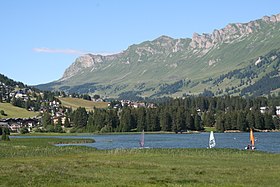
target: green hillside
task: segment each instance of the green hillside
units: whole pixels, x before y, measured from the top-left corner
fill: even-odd
[[[0,118],[25,118],[34,117],[38,115],[39,113],[28,111],[27,110],[22,108],[16,107],[9,103],[0,103],[0,110],[4,110],[4,111],[6,115],[4,115],[4,116],[0,114]]]
[[[43,85],[39,85],[37,88],[51,90],[62,90],[70,93],[74,92],[79,93],[92,93],[114,97],[142,96],[143,97],[182,96],[186,94],[201,94],[206,90],[211,92],[215,95],[223,95],[227,94],[236,95],[241,94],[252,95],[247,91],[241,91],[264,79],[268,79],[277,80],[280,75],[274,72],[279,69],[280,29],[280,22],[272,18],[261,19],[247,23],[239,24],[229,24],[224,29],[216,30],[210,34],[197,34],[191,39],[174,39],[167,36],[162,36],[152,41],[146,41],[137,45],[133,45],[123,52],[115,55],[108,56],[84,55],[91,61],[84,61],[79,58],[66,70],[62,79],[58,81]],[[258,94],[266,94],[278,89],[280,86],[275,85],[271,87],[260,88]],[[87,64],[91,63],[93,65],[84,67],[83,63]],[[226,78],[229,73],[233,79]],[[259,65],[255,64],[260,59]],[[242,74],[247,76],[238,76]],[[249,76],[250,73],[255,76]]]

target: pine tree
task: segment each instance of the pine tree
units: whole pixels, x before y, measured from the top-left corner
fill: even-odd
[[[206,126],[213,127],[215,123],[214,113],[211,111],[207,112],[205,114],[205,122],[204,123]]]
[[[226,131],[225,130],[224,124],[225,120],[225,118],[224,113],[220,113],[218,114],[217,115],[216,123],[215,126],[216,124],[216,129],[222,132]]]
[[[87,123],[87,131],[90,132],[94,132],[95,130],[94,121],[93,114],[89,114],[88,120]]]
[[[159,118],[160,122],[160,126],[162,131],[170,131],[171,129],[171,121],[172,123],[170,115],[167,111],[163,110],[161,110],[160,115],[160,120]]]
[[[195,130],[194,121],[194,119],[191,113],[190,112],[186,112],[186,117],[185,115],[186,121],[185,119],[186,126],[186,130]]]
[[[250,111],[249,111],[246,116],[246,119],[248,123],[249,128],[254,128],[255,126],[255,121],[253,113]]]
[[[272,130],[270,129],[275,129],[275,127],[273,122],[272,115],[267,113],[264,115],[264,128],[267,129]]]
[[[151,109],[149,110],[151,114],[150,117],[151,130],[154,131],[160,131],[160,127],[159,120],[158,116],[157,111],[156,109]]]
[[[63,132],[62,125],[62,121],[60,116],[58,119],[58,121],[55,125],[54,123],[54,131],[57,132],[62,133]]]
[[[132,120],[131,112],[129,108],[125,108],[125,110],[124,108],[121,114],[120,125],[120,129],[118,129],[122,132],[127,132],[131,130]]]
[[[255,126],[256,129],[264,129],[264,121],[263,116],[260,112],[259,110],[258,110],[254,112]]]
[[[52,123],[51,117],[49,113],[48,112],[44,112],[42,118],[42,125],[45,129],[48,125],[51,125]]]
[[[146,121],[146,112],[144,108],[139,108],[141,109],[138,109],[136,114],[137,120],[137,131],[141,131],[145,129]]]
[[[276,118],[273,118],[273,122],[275,126],[275,129],[280,129],[280,119],[279,121],[278,117],[274,117]]]
[[[66,116],[65,119],[64,123],[64,127],[68,128],[69,126],[70,128],[70,124],[68,116]]]
[[[237,118],[238,114],[237,111],[234,111],[232,112],[231,113],[230,119],[231,123],[231,127],[233,130],[237,130],[238,128]]]
[[[178,109],[176,113],[175,123],[177,131],[180,131],[185,130],[186,124],[185,125],[185,120],[184,111],[182,107],[178,108]]]
[[[4,141],[10,141],[10,139],[8,135],[9,135],[9,129],[7,128],[3,128],[1,129],[2,133],[1,140]]]
[[[196,113],[194,117],[194,122],[195,130],[198,130],[199,131],[203,129],[202,125],[202,121],[200,115]]]
[[[87,124],[88,115],[85,108],[79,107],[74,113],[74,117],[73,122],[75,127],[78,128],[84,128]]]
[[[246,131],[247,127],[247,124],[245,114],[241,111],[238,112],[237,121],[238,127],[240,131]]]

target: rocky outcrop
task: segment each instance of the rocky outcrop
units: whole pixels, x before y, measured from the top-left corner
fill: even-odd
[[[251,23],[243,24],[238,23],[236,24],[230,24],[225,27],[225,28],[218,30],[214,30],[212,34],[204,34],[200,35],[196,33],[194,33],[190,45],[191,48],[207,49],[211,48],[217,44],[222,42],[225,43],[231,42],[231,41],[247,35],[253,33],[260,25],[256,22],[249,22]]]
[[[102,62],[102,57],[103,56],[99,55],[94,58],[93,59],[93,55],[87,54],[79,57],[78,57],[72,65],[66,69],[61,80],[63,80],[69,78],[73,76],[83,69],[86,68],[93,66],[94,64]]]
[[[62,81],[67,79],[75,75],[85,68],[90,68],[95,69],[97,68],[99,64],[103,63],[106,61],[117,59],[119,54],[113,55],[104,56],[100,55],[85,54],[85,55],[78,57],[73,64],[66,69],[64,73],[62,78],[60,80]]]
[[[260,20],[255,20],[257,21],[252,21],[248,23],[244,23],[228,24],[225,28],[218,30],[214,30],[213,33],[209,34],[204,34],[200,35],[196,33],[193,34],[192,40],[190,44],[190,48],[197,49],[208,50],[217,44],[222,43],[227,43],[231,42],[236,39],[241,39],[246,36],[256,31],[261,28],[260,21]],[[264,16],[261,20],[265,22],[268,23],[273,23],[280,22],[280,14],[276,15],[274,15],[270,17],[268,16]]]
[[[271,23],[269,22],[273,23],[280,22],[280,14],[276,14],[278,15],[273,15],[269,17],[270,16],[265,16],[261,19],[267,23]]]

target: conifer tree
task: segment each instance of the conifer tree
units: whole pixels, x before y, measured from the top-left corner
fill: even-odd
[[[87,131],[90,132],[94,132],[95,130],[94,121],[93,114],[89,114],[88,120],[87,123]]]
[[[161,110],[160,115],[160,120],[159,118],[160,122],[160,126],[162,131],[170,131],[171,129],[171,118],[169,114],[166,110]]]
[[[45,129],[48,125],[51,125],[52,123],[51,117],[49,113],[48,112],[44,112],[42,118],[42,125]]]
[[[259,110],[258,110],[254,112],[255,126],[256,129],[264,129],[264,121],[263,116],[260,112]]]
[[[240,131],[245,131],[247,128],[246,116],[245,115],[242,111],[239,111],[238,114],[237,119],[237,123]]]
[[[82,128],[86,126],[87,124],[87,122],[88,116],[85,108],[79,107],[74,113],[74,117],[73,122],[75,127],[80,128]]]
[[[186,112],[186,118],[185,116],[186,120],[185,119],[186,126],[186,130],[195,130],[194,121],[194,119],[191,113],[190,112]]]
[[[140,131],[145,130],[146,120],[146,112],[144,108],[140,108],[140,110],[139,108],[136,115],[137,119],[137,131]]]
[[[66,115],[64,123],[64,127],[68,128],[69,126],[70,128],[70,124],[68,116]]]
[[[255,121],[253,113],[250,111],[249,111],[246,116],[246,119],[248,123],[249,128],[254,128],[255,126]]]
[[[129,108],[125,108],[125,110],[124,108],[121,114],[120,125],[120,129],[118,129],[122,132],[127,132],[131,130],[132,123],[132,119],[131,112]]]
[[[203,129],[202,125],[202,121],[200,115],[196,113],[194,118],[194,122],[195,130],[198,130],[199,131]]]
[[[222,132],[226,131],[225,130],[224,124],[225,122],[225,118],[224,113],[220,113],[217,115],[216,124],[216,129]]]
[[[273,122],[272,115],[267,113],[264,115],[264,128],[267,129],[272,130],[270,129],[275,129],[275,127]]]

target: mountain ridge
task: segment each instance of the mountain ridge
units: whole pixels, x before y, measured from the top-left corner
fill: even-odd
[[[136,95],[149,96],[153,95],[157,92],[161,92],[159,87],[165,84],[173,84],[182,80],[184,83],[180,92],[194,91],[198,93],[203,91],[198,85],[201,87],[201,80],[238,68],[245,67],[249,61],[256,60],[262,55],[266,54],[270,51],[280,49],[278,33],[279,34],[280,13],[279,15],[265,16],[260,19],[246,23],[232,23],[221,29],[216,29],[210,34],[201,34],[194,33],[192,38],[186,38],[174,39],[168,36],[163,35],[151,41],[145,41],[139,44],[132,45],[120,53],[106,56],[88,54],[78,57],[72,65],[66,69],[63,76],[60,80],[47,84],[38,86],[39,88],[55,90],[61,90],[70,92],[72,87],[79,87],[84,84],[92,86],[85,92],[101,92],[112,95],[117,96],[123,92],[132,91],[136,91]],[[189,82],[191,79],[192,85],[186,85],[185,82]],[[208,89],[213,86],[209,85],[203,88]],[[83,92],[87,89],[84,86]],[[237,67],[229,67],[229,65]],[[236,55],[231,54],[236,52]],[[217,89],[212,90],[217,92]]]

